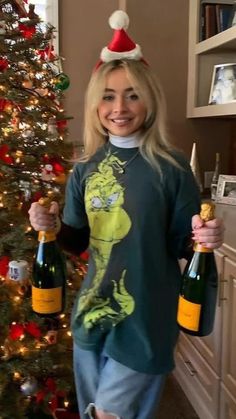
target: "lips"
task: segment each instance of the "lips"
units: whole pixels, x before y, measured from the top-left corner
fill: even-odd
[[[131,118],[121,119],[117,119],[118,118],[114,119],[111,119],[111,121],[117,125],[123,125],[130,122],[131,120]]]

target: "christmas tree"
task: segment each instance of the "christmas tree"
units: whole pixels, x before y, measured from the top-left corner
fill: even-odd
[[[28,218],[28,210],[32,202],[45,195],[59,201],[62,209],[66,179],[70,169],[71,148],[67,138],[67,117],[63,108],[63,91],[69,87],[69,78],[61,70],[61,58],[55,53],[53,44],[55,29],[52,25],[43,25],[32,4],[27,5],[27,0],[0,0],[0,232],[0,419],[10,419],[56,417],[59,408],[69,412],[74,392],[71,355],[71,338],[69,328],[69,320],[72,301],[85,272],[86,264],[68,256],[67,261],[68,268],[67,305],[65,313],[57,318],[43,319],[34,314],[31,307],[31,292],[30,279],[33,257],[37,244],[37,236],[30,226]]]

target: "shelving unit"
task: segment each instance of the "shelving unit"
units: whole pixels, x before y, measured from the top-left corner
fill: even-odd
[[[225,104],[209,105],[209,99],[214,65],[230,63],[236,63],[236,25],[203,41],[199,41],[200,35],[201,13],[201,0],[189,0],[189,41],[188,64],[187,108],[187,118],[212,117],[232,117],[236,116],[236,102],[227,103]],[[209,3],[217,3],[217,0],[213,1],[209,0]],[[227,3],[233,3],[233,1],[229,0]],[[226,3],[222,0],[219,3]]]

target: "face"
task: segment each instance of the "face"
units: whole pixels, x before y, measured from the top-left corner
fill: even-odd
[[[143,102],[133,87],[128,79],[125,71],[123,68],[119,68],[110,72],[107,76],[105,90],[101,101],[98,107],[98,115],[101,123],[111,134],[123,137],[128,136],[139,130],[145,121],[146,115],[146,108]]]

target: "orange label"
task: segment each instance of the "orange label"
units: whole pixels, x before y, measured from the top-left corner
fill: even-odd
[[[189,330],[196,331],[198,331],[199,327],[200,316],[201,306],[200,304],[192,303],[180,296],[179,299],[178,310],[177,321],[179,325]]]
[[[38,241],[46,243],[45,242],[55,241],[56,239],[55,231],[51,230],[49,231],[40,231],[38,235]]]
[[[60,312],[62,309],[62,287],[60,287],[49,289],[42,289],[32,286],[32,306],[33,310],[37,313],[44,314],[50,314]]]

